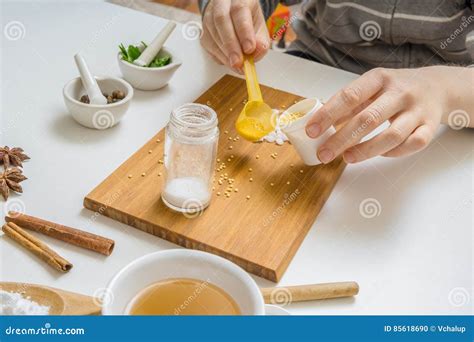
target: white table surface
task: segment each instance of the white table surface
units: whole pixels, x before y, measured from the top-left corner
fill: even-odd
[[[1,261],[1,280],[38,283],[91,295],[106,284],[117,271],[134,259],[150,252],[180,247],[105,217],[91,219],[93,213],[82,207],[83,197],[166,124],[169,113],[173,108],[196,98],[228,71],[207,58],[198,41],[184,40],[179,26],[166,44],[178,52],[184,63],[167,88],[156,92],[137,91],[126,117],[119,125],[106,131],[97,131],[81,127],[67,114],[62,97],[62,86],[77,74],[72,55],[81,51],[96,74],[120,75],[116,60],[117,44],[151,39],[165,23],[160,18],[106,3],[86,2],[2,2],[1,91],[2,144],[23,147],[31,158],[23,167],[28,180],[23,182],[24,195],[11,195],[11,201],[22,201],[27,213],[110,237],[117,242],[112,256],[106,257],[48,238],[43,239],[56,250],[74,263],[73,271],[60,275],[5,237],[0,237]],[[472,203],[473,131],[455,131],[444,127],[427,150],[413,156],[395,160],[379,158],[347,168],[279,284],[288,285],[354,280],[360,284],[360,293],[356,298],[292,304],[285,307],[293,314],[466,314],[472,313],[473,264]],[[352,74],[279,53],[270,52],[257,66],[261,83],[304,96],[316,96],[324,100],[357,76]],[[359,205],[365,198],[375,198],[380,204],[381,210],[375,218],[364,218],[359,211]],[[5,26],[13,21],[21,22],[24,35],[17,40],[9,40],[4,32]],[[272,286],[271,282],[254,276],[260,286]]]

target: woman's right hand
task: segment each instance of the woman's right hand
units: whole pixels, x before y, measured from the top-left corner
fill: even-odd
[[[204,12],[203,21],[203,35],[201,39],[201,43],[215,61],[221,64],[226,65],[240,72],[243,61],[243,54],[253,55],[255,62],[264,56],[270,45],[270,41],[264,17],[258,0],[210,0]]]

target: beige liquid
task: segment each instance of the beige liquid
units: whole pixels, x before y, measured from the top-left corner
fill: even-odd
[[[183,278],[177,279],[169,279],[152,284],[140,292],[131,302],[129,313],[132,315],[241,315],[239,307],[233,298],[220,288],[208,282],[193,279]]]

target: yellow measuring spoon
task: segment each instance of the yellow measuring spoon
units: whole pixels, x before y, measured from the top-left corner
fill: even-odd
[[[242,137],[250,141],[257,141],[275,129],[275,121],[272,115],[272,108],[265,103],[264,104],[258,81],[253,57],[249,56],[244,56],[244,63],[243,63],[248,95],[248,101],[239,115],[235,124],[237,131]]]

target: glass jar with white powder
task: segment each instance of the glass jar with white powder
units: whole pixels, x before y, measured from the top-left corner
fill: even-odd
[[[172,111],[169,122],[166,128],[164,163],[165,167],[165,184],[161,196],[164,203],[170,208],[179,212],[190,213],[203,210],[208,206],[211,198],[211,188],[216,156],[219,132],[216,112],[208,106],[193,103],[183,105]]]

